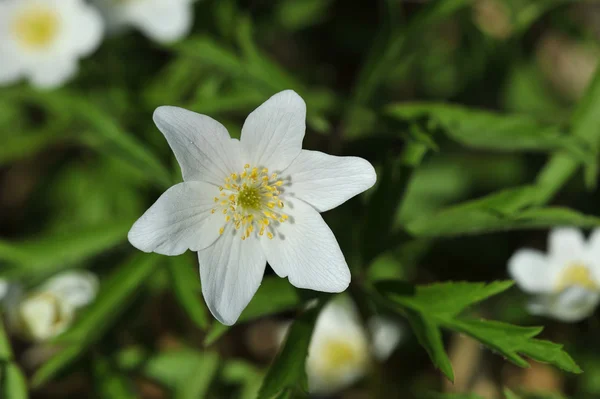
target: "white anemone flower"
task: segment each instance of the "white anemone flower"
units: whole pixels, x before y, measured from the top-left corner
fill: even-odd
[[[401,340],[402,330],[396,322],[379,316],[369,319],[369,333],[362,327],[356,308],[352,302],[343,298],[339,298],[328,303],[319,314],[311,339],[306,365],[306,370],[310,393],[320,395],[331,395],[348,387],[362,378],[368,373],[373,360],[382,361],[386,360]]]
[[[94,0],[104,15],[107,23],[108,29],[112,31],[118,31],[130,26],[139,30],[150,39],[160,43],[172,43],[184,37],[190,32],[193,21],[193,0]]]
[[[174,107],[159,107],[154,114],[154,121],[169,143],[181,167],[184,182],[169,188],[133,226],[128,235],[131,244],[142,251],[176,256],[189,249],[198,252],[203,295],[212,314],[223,324],[230,325],[236,321],[260,285],[267,260],[278,276],[285,277],[296,287],[326,292],[341,292],[349,286],[350,272],[335,237],[319,213],[329,210],[371,187],[377,178],[370,162],[356,157],[339,157],[301,149],[305,129],[306,107],[301,97],[289,89],[274,95],[249,115],[243,126],[240,140],[230,138],[226,128],[210,117]]]
[[[75,318],[77,309],[88,304],[94,300],[97,294],[98,282],[97,277],[89,272],[81,271],[68,271],[53,277],[31,293],[27,295],[23,295],[20,289],[14,291],[13,296],[7,302],[9,323],[12,329],[29,339],[39,342],[43,342],[60,334],[68,329]]]
[[[573,228],[558,228],[551,231],[549,238],[549,250],[547,254],[531,249],[522,249],[516,252],[508,262],[509,272],[519,287],[525,292],[535,295],[528,305],[528,310],[533,314],[549,316],[564,322],[574,322],[579,321],[591,315],[600,301],[600,229],[594,230],[587,242],[580,230]]]
[[[83,0],[2,0],[0,4],[0,84],[7,84],[15,82],[22,78],[28,78],[34,87],[51,88],[61,85],[75,74],[78,68],[78,59],[93,52],[100,43],[103,33],[103,24],[100,14]]]
[[[5,297],[8,292],[9,286],[9,282],[3,279],[0,279],[0,301]]]

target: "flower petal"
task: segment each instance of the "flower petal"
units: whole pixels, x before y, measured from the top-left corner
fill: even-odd
[[[58,274],[45,282],[40,291],[51,292],[60,296],[74,307],[77,308],[84,306],[92,302],[95,298],[97,294],[99,283],[98,278],[93,274],[84,270],[73,270]]]
[[[9,285],[8,281],[4,280],[5,279],[0,279],[0,301],[4,298],[7,293],[9,289]]]
[[[29,78],[32,85],[41,89],[50,89],[57,88],[75,75],[78,69],[77,60],[73,57],[66,56],[61,58],[57,57],[46,61],[41,61],[29,67]]]
[[[509,273],[523,291],[533,293],[543,293],[552,291],[555,277],[555,269],[550,266],[545,255],[539,251],[527,249],[521,249],[514,254],[508,261],[508,267]]]
[[[368,325],[372,340],[372,350],[376,359],[380,361],[385,361],[392,353],[404,335],[404,332],[399,323],[392,319],[380,316],[374,316],[369,320]]]
[[[576,286],[568,288],[557,294],[539,296],[533,299],[528,305],[528,310],[533,314],[548,316],[564,322],[576,322],[584,319],[593,314],[600,300],[600,293]]]
[[[280,277],[288,276],[290,283],[299,288],[305,288],[325,292],[342,292],[349,286],[351,275],[346,262],[333,233],[316,210],[306,203],[300,200],[288,197],[285,209],[291,216],[289,220],[278,225],[275,229],[275,237],[271,240],[264,238],[260,239],[270,265]]]
[[[582,231],[576,228],[566,227],[559,228],[556,228],[551,231],[548,238],[549,244],[549,257],[552,262],[561,267],[565,267],[574,262],[583,262],[585,255],[585,239]]]
[[[340,205],[349,199],[373,186],[376,180],[376,174],[372,165],[367,161],[358,157],[338,157],[316,151],[302,150],[292,163],[282,174],[283,179],[287,183],[284,187],[285,195],[293,196],[307,202],[320,212],[324,212]]]
[[[129,20],[147,36],[153,40],[162,43],[170,43],[180,39],[188,34],[192,26],[193,10],[191,2],[187,1],[172,1],[134,2],[127,8]]]
[[[600,228],[594,229],[589,237],[587,246],[586,251],[586,264],[589,265],[594,277],[596,281],[600,282]]]
[[[256,292],[261,283],[266,265],[266,259],[261,247],[256,238],[252,236],[245,240],[241,240],[240,232],[236,230],[229,224],[221,238],[213,245],[203,250],[198,252],[202,292],[208,307],[215,318],[225,325],[233,325]]]
[[[249,156],[251,165],[259,167],[266,167],[275,171],[281,171],[288,167],[301,151],[302,142],[305,132],[306,106],[305,102],[298,94],[291,90],[287,90],[276,94],[261,105],[248,116],[242,128],[241,143]]]
[[[213,199],[218,190],[215,186],[202,182],[184,182],[170,188],[135,222],[128,235],[129,242],[135,247],[145,252],[154,252],[166,255],[178,255],[188,250],[197,251],[205,248],[214,243],[218,236],[223,214],[211,213],[214,203]]]
[[[243,160],[240,153],[239,142],[231,139],[225,127],[210,117],[176,107],[168,106],[161,106],[154,111],[153,119],[159,129],[165,136],[181,167],[184,181],[204,181],[220,186],[229,174],[242,170]]]
[[[69,38],[72,42],[77,55],[86,55],[90,54],[97,49],[101,42],[104,32],[104,24],[100,12],[93,7],[83,2],[82,3],[73,5],[73,11],[74,15],[71,16],[69,23]]]

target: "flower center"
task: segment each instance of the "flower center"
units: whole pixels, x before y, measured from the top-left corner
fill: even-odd
[[[555,289],[559,292],[571,286],[577,286],[594,291],[600,288],[591,273],[589,268],[585,265],[580,263],[573,263],[566,268],[560,275]]]
[[[25,10],[18,14],[13,24],[13,31],[21,44],[25,47],[32,49],[41,49],[48,46],[57,35],[59,28],[59,18],[57,14],[53,9],[36,6]]]
[[[217,206],[212,209],[212,213],[219,211],[225,216],[225,225],[230,222],[234,224],[236,230],[242,230],[241,239],[245,241],[255,230],[259,236],[267,235],[269,239],[274,239],[274,225],[288,221],[288,216],[282,212],[284,205],[279,197],[281,193],[280,188],[283,184],[282,180],[277,178],[276,172],[270,175],[267,168],[260,169],[246,164],[243,171],[239,174],[233,173],[225,179],[223,186],[219,187],[220,195],[213,199]],[[225,226],[220,228],[220,234],[224,234]]]
[[[337,370],[342,367],[346,367],[360,361],[359,357],[354,348],[347,342],[340,340],[335,340],[331,339],[325,344],[323,350],[323,357],[327,365],[327,369],[332,370]]]

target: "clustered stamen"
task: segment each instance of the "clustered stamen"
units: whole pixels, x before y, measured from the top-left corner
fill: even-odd
[[[288,216],[281,211],[284,207],[283,201],[278,197],[281,193],[280,188],[283,184],[283,180],[279,179],[275,172],[270,175],[267,168],[260,169],[246,164],[241,174],[233,173],[225,179],[224,185],[219,187],[220,194],[214,200],[216,207],[212,209],[212,213],[219,211],[225,216],[225,224],[230,222],[234,223],[236,230],[242,230],[241,239],[246,240],[254,231],[258,231],[258,237],[266,234],[269,239],[274,239],[272,222],[282,223],[288,220]],[[224,234],[225,225],[220,228],[220,234]]]

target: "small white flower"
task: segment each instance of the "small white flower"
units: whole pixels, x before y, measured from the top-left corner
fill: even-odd
[[[141,250],[168,255],[179,255],[187,250],[198,251],[203,295],[212,314],[224,324],[232,325],[260,286],[267,260],[279,277],[288,277],[293,286],[327,292],[340,292],[346,289],[350,281],[350,272],[334,235],[319,214],[335,207],[372,186],[376,178],[372,164],[361,158],[331,156],[320,152],[301,149],[305,128],[306,107],[303,99],[291,90],[276,94],[250,114],[244,123],[240,140],[231,139],[225,127],[209,117],[174,107],[159,107],[154,114],[154,121],[167,139],[182,169],[184,182],[171,187],[156,202],[133,226],[128,235],[131,244]]]
[[[385,318],[375,317],[369,321],[369,327],[371,334],[371,339],[361,324],[357,311],[352,302],[342,297],[329,302],[319,314],[311,340],[306,365],[306,369],[310,392],[314,394],[329,395],[348,387],[366,375],[370,368],[373,358],[381,361],[386,359],[396,347],[402,335],[402,330],[398,324]]]
[[[43,88],[57,87],[74,75],[78,67],[77,63],[79,58],[89,54],[96,49],[100,42],[103,31],[103,24],[99,13],[82,0],[2,0],[0,4],[0,84],[12,83],[22,78],[28,78],[33,85]]]
[[[175,42],[188,34],[191,29],[193,20],[193,0],[94,0],[104,14],[109,30],[117,31],[129,26],[137,28],[145,35],[156,42],[165,43]]]
[[[530,313],[549,316],[565,322],[573,322],[581,320],[591,315],[594,311],[600,299],[600,229],[596,229],[591,235],[587,243],[581,231],[574,228],[559,228],[551,231],[549,238],[549,253],[545,254],[539,251],[530,249],[523,249],[516,252],[508,262],[509,272],[520,288],[524,291],[535,295],[528,307]]]
[[[9,286],[9,282],[3,279],[0,279],[0,301],[5,297],[8,292]]]
[[[87,305],[96,297],[98,285],[97,277],[89,272],[81,271],[68,271],[53,277],[29,295],[23,295],[21,289],[14,289],[7,302],[7,310],[9,322],[12,329],[29,339],[41,342],[57,336],[69,328],[74,319],[77,308]]]

